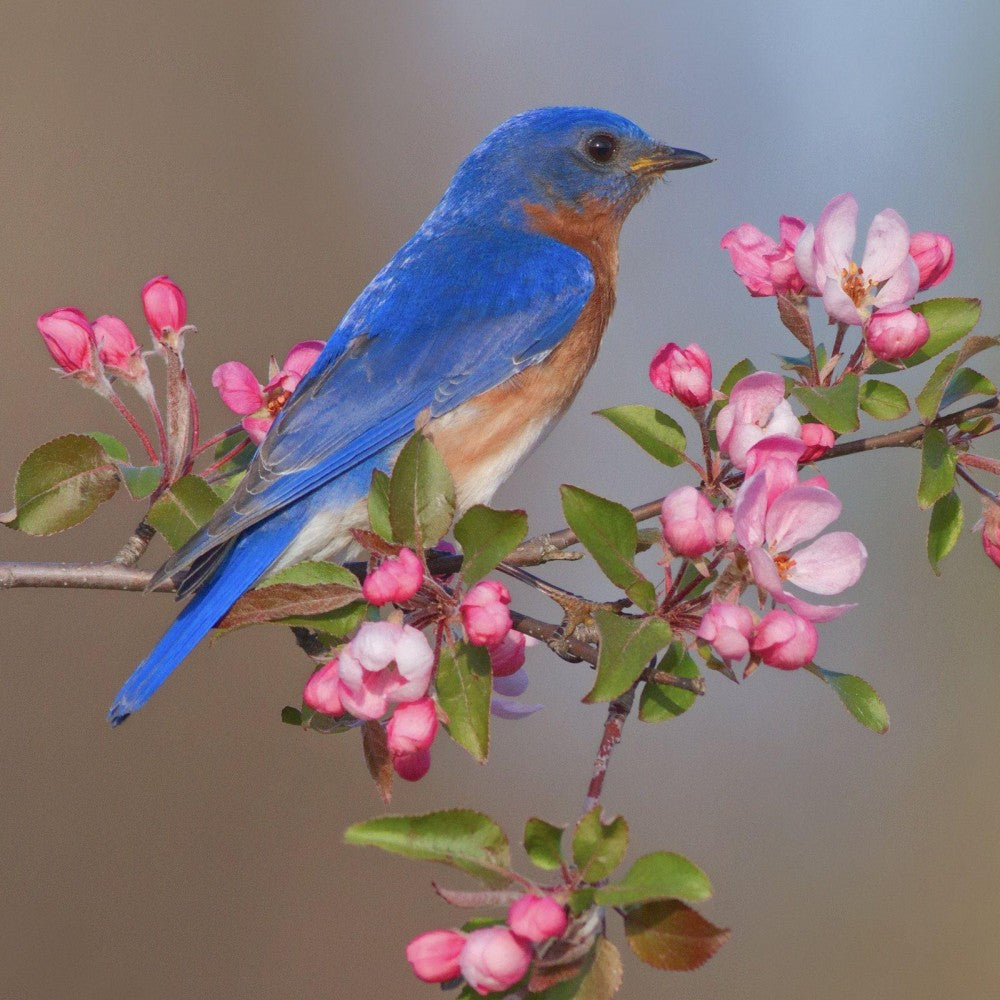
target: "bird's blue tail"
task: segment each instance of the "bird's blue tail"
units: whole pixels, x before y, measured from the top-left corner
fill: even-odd
[[[146,703],[174,670],[242,594],[252,586],[289,544],[298,527],[289,519],[284,524],[279,516],[256,525],[245,533],[225,556],[212,576],[203,583],[156,646],[122,686],[108,713],[108,719],[112,726],[117,726]]]

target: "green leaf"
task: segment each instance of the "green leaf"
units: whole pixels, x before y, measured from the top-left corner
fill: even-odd
[[[527,1000],[611,1000],[621,987],[624,973],[620,954],[614,944],[605,937],[598,937],[592,949],[582,960],[578,959],[570,963],[568,967],[536,966],[528,986]],[[474,994],[470,1000],[478,1000],[478,995]]]
[[[909,401],[905,392],[895,385],[875,379],[866,379],[860,386],[860,408],[871,416],[880,420],[896,420],[906,415],[910,409]]]
[[[347,844],[375,847],[414,859],[434,861],[459,869],[496,888],[509,884],[510,851],[507,839],[501,828],[486,815],[467,809],[451,809],[418,816],[384,816],[352,825],[345,831],[344,839]]]
[[[633,562],[637,547],[637,530],[635,521],[628,509],[621,505],[574,486],[563,485],[560,489],[564,514],[568,524],[611,582],[623,589],[633,603],[644,610],[651,611],[656,607],[655,586],[642,575]]]
[[[561,841],[564,827],[554,825],[537,818],[530,818],[526,823],[524,835],[524,846],[528,856],[534,865],[544,870],[556,870],[562,866]]]
[[[114,461],[97,440],[89,435],[72,434],[57,438],[35,449],[20,466],[15,483],[15,510],[0,516],[0,521],[15,529],[36,536],[50,535],[78,524],[91,515],[99,505],[114,496],[119,486],[120,476]]]
[[[632,951],[644,962],[657,968],[673,971],[689,971],[699,967],[715,954],[730,937],[730,931],[713,925],[692,908],[676,900],[658,900],[629,911],[625,917],[625,933]]]
[[[911,356],[901,361],[905,368],[911,368],[943,352],[967,335],[978,323],[981,313],[981,301],[973,298],[938,298],[915,304],[911,308],[927,320],[930,331],[930,337],[926,344]]]
[[[669,643],[672,637],[670,626],[662,619],[654,617],[628,618],[607,610],[597,610],[595,617],[601,638],[595,683],[591,691],[585,696],[584,701],[589,703],[612,700],[628,690],[636,681],[652,657]]]
[[[528,522],[526,513],[522,510],[495,510],[484,505],[475,505],[469,509],[455,525],[453,534],[463,550],[461,578],[467,586],[479,581],[489,573],[520,544],[527,534]]]
[[[293,706],[284,706],[281,711],[281,721],[285,724],[301,727],[303,722],[303,715],[301,710]]]
[[[628,825],[624,818],[619,816],[606,823],[601,819],[602,807],[598,803],[577,822],[572,843],[572,854],[574,863],[579,870],[582,881],[591,883],[603,880],[622,863],[628,846]]]
[[[927,422],[936,417],[942,405],[944,396],[958,370],[968,359],[985,350],[999,345],[1000,341],[994,338],[977,336],[968,338],[956,352],[952,352],[939,362],[930,378],[916,398],[917,409]]]
[[[683,463],[686,446],[685,435],[680,425],[665,413],[652,407],[641,405],[624,405],[595,411],[621,430],[645,451],[664,465],[674,467]]]
[[[720,392],[725,395],[728,396],[738,381],[757,371],[756,367],[750,360],[745,358],[732,367],[724,378],[720,386]]]
[[[456,504],[455,488],[449,472],[443,460],[431,441],[418,431],[406,442],[395,463],[389,485],[389,516],[395,540],[419,553],[437,543],[449,531]]]
[[[150,508],[146,518],[149,524],[161,533],[171,547],[177,549],[188,541],[209,519],[222,502],[203,478],[195,475],[186,475],[169,487]]]
[[[927,545],[928,558],[936,575],[940,575],[939,563],[953,548],[960,536],[964,518],[962,503],[956,492],[952,490],[936,501],[932,509],[928,534]]]
[[[442,646],[435,679],[438,702],[449,718],[445,726],[452,739],[478,760],[483,761],[488,756],[490,707],[492,688],[492,675],[489,655],[485,648],[458,641],[451,648],[447,643]]]
[[[952,378],[947,387],[941,401],[941,408],[947,408],[959,400],[968,396],[975,395],[989,396],[995,394],[997,390],[995,383],[977,371],[971,368],[963,367],[958,370]]]
[[[630,906],[662,899],[681,899],[689,901],[705,900],[712,895],[711,885],[705,873],[686,858],[676,853],[661,851],[639,857],[621,882],[604,886],[596,889],[595,900],[600,904],[610,906]]]
[[[259,586],[266,587],[282,584],[294,584],[304,586],[335,584],[351,589],[360,595],[361,585],[356,575],[345,567],[338,564],[321,561],[310,561],[296,564],[267,576]]]
[[[158,485],[162,476],[162,466],[148,466],[138,467],[127,465],[119,465],[119,471],[130,495],[136,500],[143,499],[152,494]]]
[[[859,677],[823,669],[813,663],[803,668],[833,688],[844,705],[857,721],[870,730],[878,734],[885,734],[889,728],[889,718],[887,710],[883,702],[871,685]]]
[[[855,373],[847,373],[838,385],[817,387],[797,386],[792,390],[792,394],[816,419],[825,424],[837,433],[847,433],[858,429],[859,381]]]
[[[640,697],[639,714],[640,720],[652,723],[674,718],[691,708],[697,699],[697,695],[669,685],[649,681],[644,686]],[[657,667],[658,670],[689,678],[697,678],[700,673],[697,663],[686,650],[682,642],[672,642]]]
[[[99,443],[107,455],[118,461],[127,463],[129,460],[129,455],[126,447],[117,439],[111,435],[101,432],[94,431],[88,432],[86,436],[91,437]]]
[[[390,478],[380,468],[372,471],[371,483],[367,503],[370,527],[374,532],[387,541],[392,541],[392,527],[389,514],[389,490]]]
[[[927,509],[954,487],[957,459],[957,449],[948,443],[945,433],[938,428],[930,427],[925,431],[922,450],[921,471],[917,497],[920,509]]]

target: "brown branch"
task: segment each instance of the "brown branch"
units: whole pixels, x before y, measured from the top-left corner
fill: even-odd
[[[585,813],[590,811],[599,801],[611,754],[615,746],[620,742],[624,725],[632,708],[637,684],[635,684],[622,695],[610,703],[603,734],[595,760],[591,779],[588,788],[584,809]]]
[[[0,562],[0,589],[23,587],[33,588],[96,589],[127,591],[145,591],[152,577],[152,571],[141,569],[115,562],[85,563],[48,563]],[[170,581],[166,581],[155,589],[168,592],[176,589]]]

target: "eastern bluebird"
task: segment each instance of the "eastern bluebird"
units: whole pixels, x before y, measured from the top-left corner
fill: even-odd
[[[664,172],[712,162],[703,154],[659,144],[628,119],[597,108],[540,108],[511,118],[488,135],[462,164],[435,210],[355,301],[275,421],[237,490],[212,519],[161,567],[150,586],[172,577],[180,579],[179,596],[194,595],[157,645],[125,683],[108,713],[113,726],[141,707],[233,603],[265,574],[304,560],[344,558],[352,543],[351,530],[368,525],[365,500],[373,469],[389,469],[420,415],[430,415],[426,429],[454,477],[460,511],[486,501],[569,407],[594,361],[615,301],[619,232],[626,215]]]

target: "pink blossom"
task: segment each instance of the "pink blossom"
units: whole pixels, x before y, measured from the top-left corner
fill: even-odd
[[[792,552],[801,543],[818,535],[840,515],[841,503],[831,491],[814,486],[792,486],[768,503],[766,471],[762,470],[749,477],[739,492],[734,510],[735,534],[745,550],[755,582],[776,600],[789,605],[799,614],[816,621],[835,617],[851,606],[833,607],[813,606],[784,591],[786,581],[812,593],[827,595],[839,593],[860,579],[868,555],[863,544],[850,532],[835,532],[824,535],[805,547]]]
[[[765,664],[784,670],[797,669],[811,662],[818,647],[818,636],[815,626],[809,621],[793,613],[776,608],[764,617],[757,629],[751,643],[751,649]]]
[[[746,475],[749,477],[762,470],[767,486],[767,506],[783,492],[798,484],[798,467],[806,446],[800,439],[781,435],[775,435],[761,440],[747,452],[746,467]]]
[[[322,341],[306,341],[295,345],[286,357],[283,367],[279,369],[273,359],[268,384],[261,385],[248,367],[241,362],[225,362],[216,368],[212,376],[212,386],[218,389],[223,402],[235,413],[244,417],[241,424],[254,444],[259,444],[264,438],[274,420],[298,384],[310,368],[324,347]]]
[[[186,300],[180,288],[166,275],[160,275],[147,282],[141,293],[143,309],[148,324],[155,338],[161,341],[165,331],[170,330],[176,333],[186,324]]]
[[[802,441],[805,448],[799,460],[803,464],[815,461],[829,450],[835,442],[834,432],[827,425],[816,422],[802,424]]]
[[[431,698],[425,697],[414,701],[401,704],[397,706],[387,724],[386,733],[389,750],[394,755],[412,753],[419,750],[427,750],[432,744],[437,732],[439,722],[435,703]]]
[[[491,662],[492,676],[497,677],[509,676],[519,670],[525,662],[525,653],[528,637],[512,628],[506,634],[498,643],[492,644],[487,647]]]
[[[845,194],[832,199],[824,209],[815,228],[811,224],[806,227],[796,247],[795,262],[807,285],[822,294],[825,308],[832,319],[854,325],[863,325],[875,308],[894,307],[912,298],[918,287],[919,277],[917,265],[909,253],[910,235],[904,220],[893,209],[886,209],[876,215],[869,229],[860,267],[853,259],[859,205],[852,195]]]
[[[954,262],[954,249],[952,241],[946,235],[929,232],[917,232],[910,235],[909,253],[917,265],[919,277],[918,290],[923,291],[944,281],[951,272]]]
[[[476,645],[488,646],[500,644],[512,626],[512,621],[507,607],[511,600],[508,590],[501,582],[493,580],[485,580],[476,584],[467,592],[460,605],[460,612],[468,641]]]
[[[712,400],[712,371],[710,358],[700,346],[694,343],[683,349],[673,342],[662,346],[653,357],[649,370],[649,376],[654,387],[677,398],[684,406],[692,409],[704,406]]]
[[[390,704],[415,701],[426,695],[434,667],[434,654],[424,634],[410,625],[400,625],[387,621],[364,623],[339,655],[339,696],[346,710],[360,719],[378,719],[386,713]]]
[[[754,631],[755,624],[753,616],[749,610],[742,605],[723,602],[714,602],[703,616],[697,632],[697,637],[709,643],[717,654],[728,664],[741,659],[749,653],[749,643]]]
[[[724,507],[716,509],[714,514],[715,534],[715,541],[717,546],[724,547],[728,545],[733,535],[734,525],[732,510]]]
[[[910,357],[926,343],[930,335],[929,327],[925,317],[908,308],[900,308],[895,310],[881,309],[872,315],[864,329],[864,335],[868,346],[876,357],[886,361],[895,361]]]
[[[745,223],[727,232],[721,240],[721,247],[729,252],[735,272],[753,296],[768,296],[803,292],[805,283],[795,264],[794,256],[795,248],[805,228],[804,220],[782,215],[779,220],[780,244],[754,226]]]
[[[419,590],[423,581],[423,566],[416,554],[411,549],[403,547],[396,557],[388,558],[366,576],[362,588],[365,599],[378,607],[388,603],[403,603],[410,600]]]
[[[746,469],[747,451],[764,438],[779,435],[798,438],[801,432],[799,422],[786,399],[784,379],[779,375],[759,371],[738,381],[733,388],[727,405],[718,412],[716,431],[719,445],[738,469]]]
[[[97,379],[93,348],[96,342],[93,328],[83,313],[77,309],[68,307],[55,310],[37,317],[37,327],[52,358],[65,372],[76,375],[91,383]]]
[[[148,369],[140,347],[131,331],[125,322],[117,316],[103,315],[93,321],[93,329],[101,360],[108,371],[129,381],[140,381],[148,378]]]
[[[460,975],[459,956],[466,942],[465,934],[454,930],[433,930],[419,935],[408,944],[406,950],[406,957],[417,977],[423,981],[431,983],[444,982],[455,978]]]
[[[508,989],[523,978],[531,965],[533,950],[531,944],[513,933],[506,926],[494,925],[473,930],[468,935],[459,957],[460,970],[468,984],[481,995]]]
[[[541,897],[527,894],[520,897],[509,907],[507,921],[510,928],[515,934],[532,942],[540,942],[548,939],[561,937],[568,925],[566,909],[549,896]]]
[[[1000,505],[991,501],[986,501],[984,505],[984,516],[979,526],[982,532],[981,539],[984,552],[993,563],[1000,567]]]
[[[338,659],[335,657],[315,671],[306,683],[303,693],[303,702],[316,711],[333,716],[344,715],[344,708],[339,695],[340,686],[339,682]]]
[[[711,504],[699,489],[691,486],[683,486],[673,491],[664,498],[660,516],[664,543],[674,554],[693,559],[699,557],[716,546],[715,512]]]

